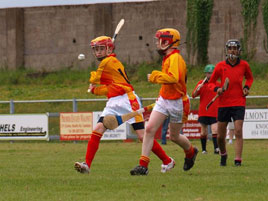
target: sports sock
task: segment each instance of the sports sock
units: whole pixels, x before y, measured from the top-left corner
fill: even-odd
[[[208,136],[201,136],[200,138],[202,149],[202,151],[206,151],[207,137]]]
[[[91,135],[91,137],[88,143],[86,155],[86,162],[89,168],[90,168],[91,164],[98,149],[101,137],[102,137],[102,134],[95,131],[93,131]]]
[[[140,159],[139,163],[141,167],[142,166],[148,168],[148,165],[150,161],[150,158],[145,156],[141,156]]]
[[[235,158],[235,162],[236,161],[242,162],[242,158]]]
[[[194,155],[194,149],[192,145],[191,146],[188,150],[184,150],[185,154],[186,154],[186,158],[192,158]]]
[[[212,134],[212,138],[214,146],[214,151],[217,147],[218,149],[217,138],[217,134]]]
[[[171,160],[169,156],[167,155],[158,142],[154,139],[153,147],[152,148],[152,152],[161,160],[162,160],[164,165],[166,165],[171,162]]]

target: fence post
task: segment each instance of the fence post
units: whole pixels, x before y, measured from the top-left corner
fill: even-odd
[[[77,112],[77,103],[76,98],[73,98],[73,112]]]
[[[11,98],[10,103],[10,114],[14,114],[14,110],[15,110],[14,106],[14,102]]]

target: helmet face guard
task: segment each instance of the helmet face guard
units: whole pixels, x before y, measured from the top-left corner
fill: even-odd
[[[169,47],[176,48],[179,46],[180,38],[180,33],[175,29],[169,28],[165,28],[167,29],[162,29],[157,31],[155,35],[156,42],[159,43],[160,48],[159,49],[163,51],[166,51]]]
[[[231,39],[227,41],[226,46],[226,58],[231,60],[232,61],[233,61],[239,58],[240,56],[241,49],[241,45],[239,41],[240,40],[235,39]],[[232,54],[227,51],[233,47],[236,47],[237,51],[237,54]]]

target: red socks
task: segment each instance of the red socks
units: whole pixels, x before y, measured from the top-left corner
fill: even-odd
[[[192,145],[191,146],[189,150],[184,150],[185,154],[186,154],[186,158],[192,158],[194,155],[194,149]]]
[[[140,163],[139,161],[140,166],[142,166],[148,168],[148,165],[150,161],[149,157],[143,156],[140,157]]]
[[[162,160],[164,165],[166,165],[171,162],[171,160],[169,156],[167,155],[158,142],[154,139],[153,147],[152,148],[152,152],[161,160]]]
[[[96,152],[97,152],[102,134],[95,131],[93,131],[91,135],[91,137],[89,141],[88,142],[87,150],[86,155],[86,162],[89,168],[90,168],[92,162],[94,158]]]
[[[167,165],[167,164],[171,162],[171,160],[169,156],[167,155],[158,142],[154,139],[153,148],[152,146],[152,151],[161,161],[162,159],[163,164]],[[140,163],[139,161],[140,166],[142,166],[148,168],[148,165],[150,161],[149,157],[145,156],[141,156],[140,159]]]

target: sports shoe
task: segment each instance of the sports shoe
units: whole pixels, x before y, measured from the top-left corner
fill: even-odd
[[[238,160],[234,160],[234,165],[237,166],[241,166],[241,162],[243,161]]]
[[[86,173],[89,174],[90,170],[90,169],[86,163],[85,162],[81,162],[80,164],[80,162],[76,162],[74,166],[74,167],[76,170],[77,171],[84,174]]]
[[[196,157],[198,153],[198,150],[195,146],[194,148],[194,154],[192,158],[185,158],[184,166],[183,167],[184,171],[188,171],[189,170],[193,167]]]
[[[219,154],[219,150],[220,152],[219,148],[217,148],[214,150],[214,154]]]
[[[170,156],[171,162],[166,165],[162,164],[161,167],[161,172],[164,173],[165,173],[173,168],[174,168],[175,164],[174,158],[173,160]]]
[[[205,150],[201,152],[203,153],[201,154],[207,154],[209,153]]]
[[[227,154],[225,155],[221,155],[220,167],[221,166],[226,166],[227,158],[228,158]]]
[[[137,166],[129,172],[131,173],[129,174],[134,175],[147,175],[149,173],[148,168],[147,168],[143,166]]]

